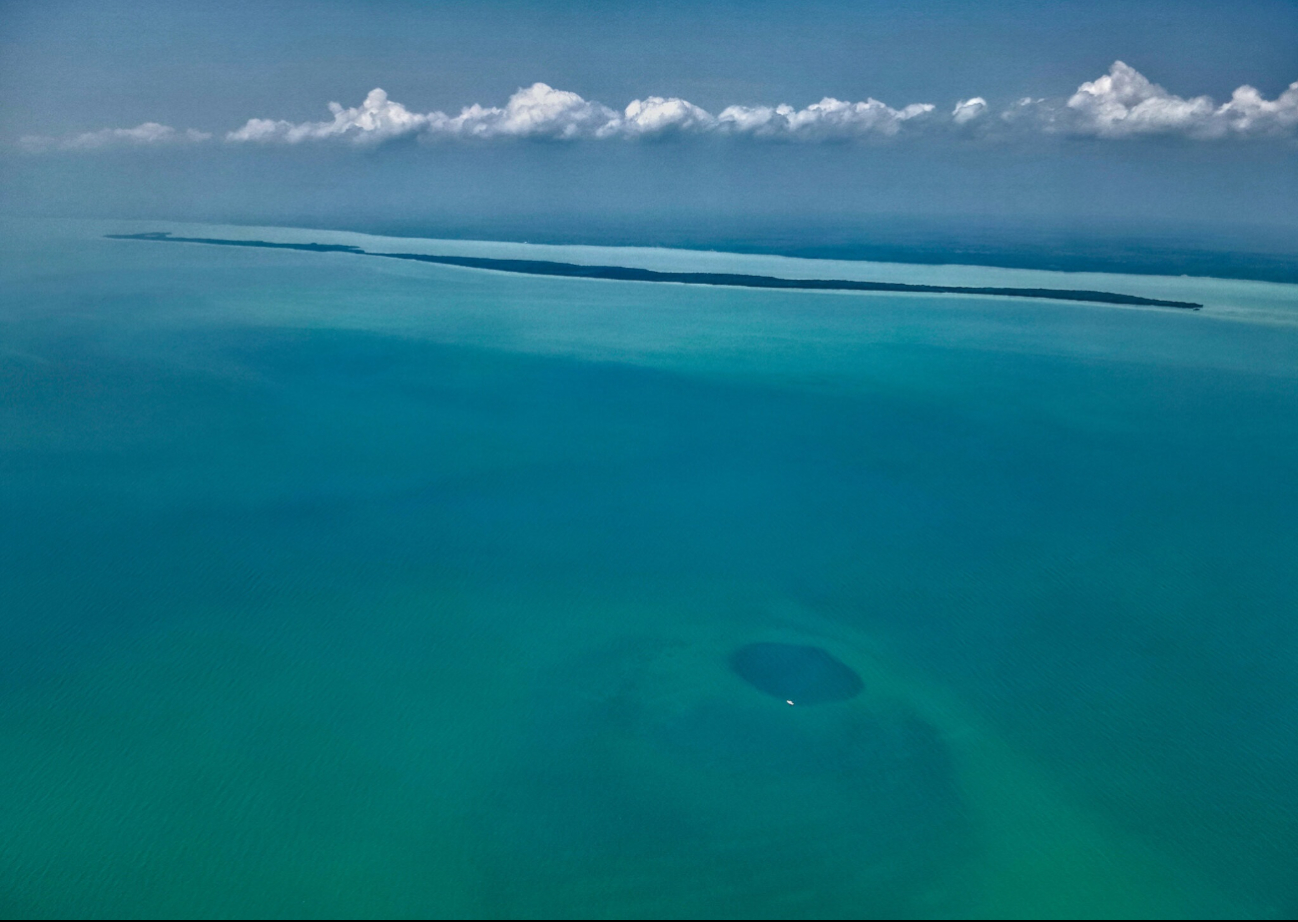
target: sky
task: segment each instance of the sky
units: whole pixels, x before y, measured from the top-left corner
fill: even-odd
[[[583,237],[653,235],[851,238],[854,227],[897,236],[914,227],[1086,228],[1088,234],[1178,234],[1265,247],[1298,231],[1298,2],[1110,2],[636,3],[171,3],[0,2],[0,210],[15,213],[269,222],[482,235]]]

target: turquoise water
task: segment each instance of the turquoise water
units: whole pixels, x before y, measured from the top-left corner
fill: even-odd
[[[532,277],[318,254],[102,240],[102,233],[197,229],[196,225],[8,222],[0,243],[0,914],[30,916],[189,915],[1294,916],[1298,898],[1298,287],[1252,282],[821,262],[709,253],[427,242],[428,251],[666,268],[960,284],[1092,288],[1205,302],[1201,313],[966,297],[757,291]],[[849,700],[791,707],[747,684],[728,666],[736,648],[772,642],[820,647],[855,670],[864,689]],[[203,230],[207,235],[385,245],[382,238],[263,228]]]

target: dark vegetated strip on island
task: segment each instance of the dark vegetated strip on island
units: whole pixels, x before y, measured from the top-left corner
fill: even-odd
[[[846,291],[978,295],[1046,299],[1197,310],[1204,306],[1198,303],[1156,299],[1102,291],[1028,288],[974,287],[821,279],[798,279],[727,273],[669,272],[626,267],[582,265],[549,261],[370,252],[355,246],[312,243],[280,243],[263,241],[208,238],[176,237],[167,232],[105,235],[112,239],[280,249],[327,253],[331,252],[414,261],[468,268],[544,276],[625,281],[657,282],[784,290]]]

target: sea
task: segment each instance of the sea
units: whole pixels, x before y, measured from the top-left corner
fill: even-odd
[[[1235,279],[850,261],[708,251],[397,238],[312,229],[8,218],[0,223],[0,915],[11,917],[405,917],[1292,918],[1298,914],[1298,285]],[[985,296],[778,290],[539,276],[329,253],[106,238],[152,231],[192,237],[358,246],[366,250],[725,273],[962,286],[1091,289],[1204,304],[1200,311]]]

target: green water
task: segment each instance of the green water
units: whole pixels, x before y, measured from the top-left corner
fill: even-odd
[[[1292,916],[1298,908],[1298,286],[1088,275],[941,267],[856,266],[859,278],[1084,287],[1204,301],[1201,314],[996,299],[753,291],[526,277],[317,254],[108,241],[101,235],[184,226],[7,223],[0,276],[0,914],[26,916],[199,915]],[[859,673],[865,690],[850,701],[791,708],[744,683],[727,666],[734,648],[764,640],[821,646]],[[617,264],[852,277],[839,266],[763,257],[535,248],[539,257]],[[367,241],[359,236],[283,230],[284,239]],[[504,246],[457,243],[458,249],[496,257]]]

